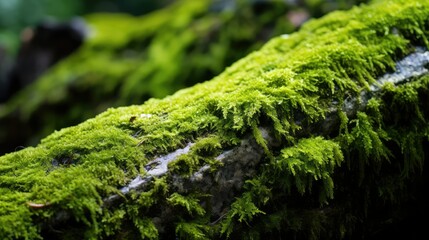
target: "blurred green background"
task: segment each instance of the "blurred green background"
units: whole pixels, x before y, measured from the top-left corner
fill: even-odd
[[[19,46],[19,33],[26,27],[33,26],[42,20],[49,17],[60,21],[69,19],[75,16],[88,14],[94,12],[124,12],[135,15],[141,15],[162,7],[168,4],[172,0],[112,0],[108,1],[104,0],[0,0],[0,43],[4,46],[12,53],[16,53]]]

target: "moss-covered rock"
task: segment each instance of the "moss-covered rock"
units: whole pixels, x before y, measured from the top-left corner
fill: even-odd
[[[398,61],[415,52],[421,52],[420,47],[428,47],[429,2],[402,0],[385,0],[343,12],[336,12],[306,24],[299,32],[274,38],[261,49],[238,61],[212,80],[178,92],[161,100],[151,99],[144,104],[112,109],[76,126],[60,130],[43,139],[39,145],[0,157],[0,236],[4,239],[58,238],[63,239],[136,239],[177,238],[184,239],[247,239],[293,237],[308,239],[374,238],[379,229],[405,219],[418,207],[426,206],[421,194],[427,186],[427,170],[423,166],[429,143],[429,79],[424,60],[409,75],[403,74],[399,81],[384,81],[387,72],[404,72]],[[242,179],[237,186],[231,186],[233,195],[228,205],[218,203],[210,186],[188,187],[186,183],[200,177],[204,169],[205,176],[211,177],[213,185],[228,188],[229,182],[217,181],[223,178]],[[254,154],[261,156],[249,166],[237,165],[243,170],[222,175],[231,163],[224,159],[241,147],[250,157]],[[170,159],[167,165],[158,164],[161,160]],[[145,186],[135,187],[144,180]],[[396,79],[395,74],[386,76]],[[420,212],[427,213],[424,207]]]

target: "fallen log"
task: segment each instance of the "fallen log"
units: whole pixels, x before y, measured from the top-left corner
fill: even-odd
[[[272,39],[265,47],[241,60],[210,81],[179,92],[162,100],[151,99],[143,105],[112,109],[75,127],[63,129],[44,139],[37,147],[24,149],[0,158],[0,235],[5,239],[32,238],[195,239],[230,239],[292,237],[310,239],[374,238],[384,234],[387,227],[410,220],[417,214],[427,213],[423,190],[427,185],[427,170],[424,163],[429,137],[428,114],[429,93],[427,25],[429,5],[418,1],[381,1],[372,5],[334,13],[308,23],[297,33]],[[403,225],[403,234],[410,230]]]

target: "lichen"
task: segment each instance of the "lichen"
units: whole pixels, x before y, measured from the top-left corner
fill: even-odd
[[[395,61],[414,51],[414,45],[427,47],[429,3],[417,1],[386,0],[344,12],[336,12],[304,25],[300,31],[288,36],[274,38],[261,49],[238,61],[212,80],[178,92],[163,99],[151,99],[144,104],[110,109],[94,118],[72,127],[62,129],[43,139],[39,145],[0,157],[0,234],[3,239],[38,238],[49,236],[62,237],[61,232],[87,239],[135,237],[140,238],[194,238],[198,239],[275,237],[281,235],[304,236],[311,239],[322,237],[341,238],[355,234],[365,235],[369,229],[354,232],[361,222],[385,209],[376,204],[387,201],[392,209],[399,209],[412,189],[409,185],[416,173],[423,171],[424,154],[429,138],[429,105],[429,76],[421,76],[401,85],[385,84],[363,109],[350,116],[340,111],[341,125],[336,131],[323,135],[308,130],[309,126],[318,124],[326,117],[330,104],[352,97],[359,98],[362,91],[368,91],[378,77],[395,68]],[[132,194],[116,206],[103,206],[103,199],[113,194],[121,194],[120,188],[140,175],[146,175],[144,165],[157,156],[164,155],[184,147],[190,142],[196,142],[193,150],[176,169],[180,174],[182,167],[188,173],[212,160],[219,150],[236,146],[241,138],[250,132],[264,148],[266,158],[258,167],[258,173],[246,182],[241,193],[221,217],[213,220],[204,194],[195,189],[185,195],[176,193],[171,181],[175,179],[172,173],[155,179],[146,192]],[[278,144],[276,148],[269,148],[261,133],[256,129],[261,126],[272,126]],[[55,222],[61,212],[69,217],[67,227]]]

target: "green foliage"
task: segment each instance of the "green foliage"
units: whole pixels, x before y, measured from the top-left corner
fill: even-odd
[[[176,229],[176,234],[179,238],[180,239],[201,240],[206,240],[211,239],[205,234],[209,231],[210,227],[206,225],[190,222],[192,223],[186,222],[181,222],[177,224]]]
[[[298,143],[291,147],[283,149],[280,156],[276,159],[275,168],[277,178],[279,178],[278,182],[282,183],[287,191],[291,191],[292,184],[294,184],[299,193],[303,194],[308,190],[311,194],[312,182],[315,180],[321,180],[323,183],[323,189],[320,194],[320,203],[327,203],[327,200],[334,197],[334,185],[332,177],[334,171],[341,163],[344,159],[339,145],[331,140],[326,140],[321,137],[314,137],[316,138],[301,139]]]
[[[264,205],[269,201],[272,196],[271,188],[269,188],[264,184],[264,180],[262,179],[254,178],[256,179],[247,180],[245,183],[244,189],[246,189],[248,193],[252,196],[252,201],[257,204],[260,205]]]
[[[141,239],[159,239],[158,234],[158,230],[150,219],[144,218],[142,219],[136,218],[134,223],[135,225],[139,230],[141,235]]]
[[[349,123],[353,125],[353,127],[350,134],[343,136],[346,140],[349,149],[357,151],[359,155],[358,159],[359,163],[360,175],[360,179],[364,179],[364,171],[365,165],[371,165],[374,169],[378,169],[381,167],[380,162],[383,160],[388,160],[390,155],[391,155],[389,150],[383,142],[389,141],[389,136],[382,128],[375,126],[374,120],[372,119],[366,114],[362,112],[357,112],[357,118],[350,121]]]
[[[203,137],[205,138],[197,139],[197,140],[193,146],[191,147],[191,151],[196,153],[197,154],[208,157],[211,156],[216,156],[220,153],[222,146],[222,142],[220,137],[218,136],[212,135],[214,136]]]
[[[221,153],[222,146],[222,142],[219,136],[209,136],[196,139],[195,143],[191,147],[189,153],[179,156],[173,161],[168,164],[168,169],[173,173],[189,176],[195,172],[205,164],[209,164],[212,168],[213,172],[221,163],[213,158]]]
[[[15,192],[12,190],[1,186],[0,191],[0,234],[3,239],[19,239],[17,238],[26,239],[42,239],[39,233],[40,229],[38,225],[34,224],[30,221],[25,220],[31,218],[32,214],[31,210],[27,207],[16,207],[16,205],[21,206],[25,206],[26,202],[29,198],[29,194],[21,192]]]
[[[388,149],[385,148],[382,142],[382,139],[388,140],[385,132],[381,130],[377,132],[373,127],[373,122],[368,117],[365,113],[358,112],[356,119],[350,121],[351,124],[355,125],[351,132],[348,140],[353,143],[354,143],[357,148],[359,145],[359,150],[361,153],[360,159],[365,160],[372,156],[374,161],[379,161],[383,158],[388,158]]]
[[[168,186],[165,178],[159,178],[154,181],[153,185],[150,189],[149,191],[141,193],[134,198],[136,198],[137,208],[148,208],[158,203],[159,199],[161,198],[161,199],[167,196],[168,190]]]
[[[197,196],[190,195],[186,196],[181,195],[177,193],[173,193],[167,200],[171,205],[176,206],[180,206],[186,209],[187,212],[191,215],[195,214],[201,216],[205,215],[205,211],[200,204],[200,202]]]
[[[221,233],[229,237],[232,232],[234,228],[234,221],[238,221],[239,223],[243,222],[249,224],[255,216],[262,214],[266,214],[264,212],[257,208],[257,206],[253,203],[251,194],[244,194],[241,198],[238,198],[231,204],[231,208],[222,224]]]
[[[126,214],[126,211],[122,209],[116,209],[118,210],[110,211],[103,211],[103,217],[101,221],[101,227],[103,231],[102,235],[109,236],[116,234],[114,233],[120,230],[122,225],[122,222]]]
[[[400,148],[403,155],[403,164],[400,168],[403,176],[407,178],[416,174],[420,174],[423,168],[424,162],[423,156],[425,155],[422,143],[427,140],[428,132],[428,110],[426,104],[429,93],[429,77],[425,76],[410,84],[398,87],[386,86],[384,95],[385,105],[382,110],[389,113],[390,118],[386,120],[391,122],[392,126],[387,129],[388,133],[392,136],[392,140]]]

